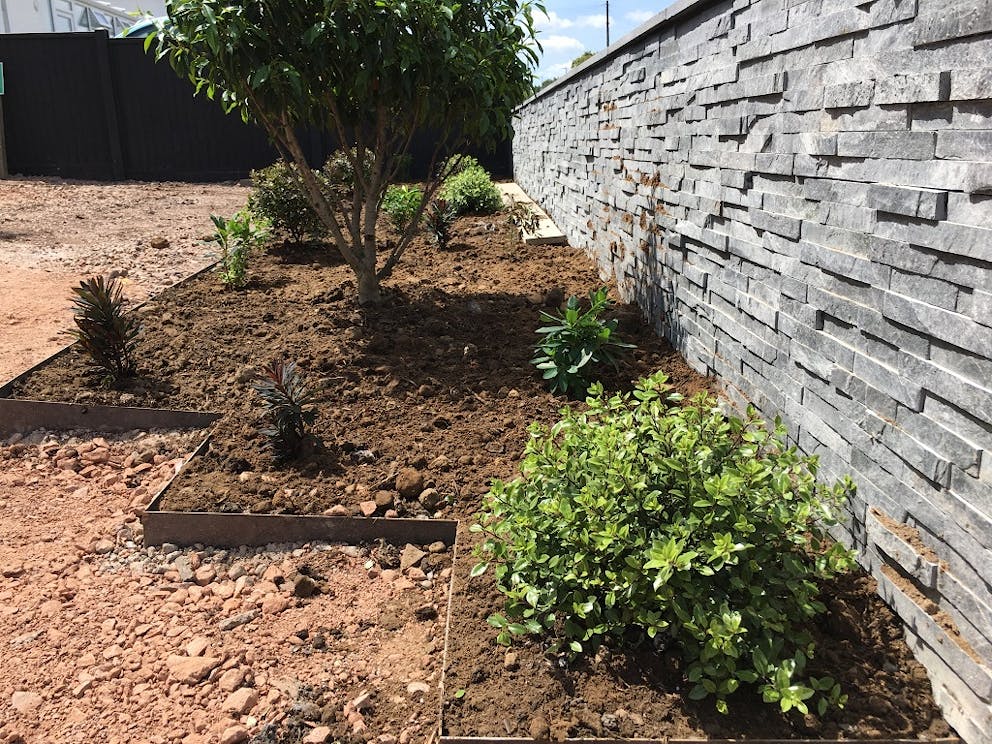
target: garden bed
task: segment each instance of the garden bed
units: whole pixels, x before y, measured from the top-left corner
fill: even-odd
[[[502,218],[459,220],[452,249],[441,252],[418,240],[390,283],[386,305],[374,310],[357,308],[351,273],[327,247],[279,248],[256,260],[247,289],[224,292],[213,275],[200,275],[162,294],[143,310],[144,330],[138,352],[140,377],[116,389],[100,387],[75,353],[62,354],[10,387],[14,396],[95,404],[220,411],[221,415],[204,445],[152,507],[172,520],[196,519],[223,531],[251,517],[292,520],[294,515],[333,515],[331,519],[374,517],[366,523],[408,522],[399,517],[472,519],[492,477],[514,477],[529,422],[553,422],[565,400],[547,393],[530,362],[539,312],[571,294],[584,295],[601,284],[593,264],[572,249],[524,246]],[[934,705],[924,669],[912,659],[897,620],[875,594],[873,582],[862,574],[828,585],[824,599],[830,611],[816,631],[821,650],[810,671],[834,675],[851,698],[845,710],[818,717],[782,716],[743,692],[730,699],[731,716],[717,715],[711,701],[687,702],[680,667],[673,654],[638,651],[608,653],[570,671],[552,666],[535,642],[514,647],[510,653],[494,644],[495,632],[484,620],[502,605],[489,574],[469,580],[470,555],[455,563],[455,590],[449,622],[442,734],[449,739],[676,738],[938,738],[951,733]],[[259,407],[251,387],[255,369],[274,358],[296,360],[316,395],[318,444],[290,468],[277,469],[261,446]],[[612,389],[629,387],[630,381],[662,368],[683,394],[709,390],[711,382],[699,376],[628,307],[618,307],[621,336],[639,346],[605,382]],[[239,541],[241,527],[230,528],[230,541]]]
[[[512,476],[530,421],[552,421],[564,401],[546,392],[530,361],[539,311],[571,293],[583,295],[600,284],[594,264],[573,249],[524,246],[502,218],[461,218],[450,250],[438,251],[419,238],[398,269],[385,306],[372,311],[357,308],[351,273],[327,247],[278,249],[254,263],[250,285],[243,291],[224,291],[209,273],[162,293],[143,313],[145,327],[138,353],[140,377],[117,389],[100,388],[75,354],[63,355],[13,387],[13,397],[221,411],[208,451],[194,460],[173,486],[160,506],[168,510],[303,514],[363,514],[359,504],[378,501],[377,516],[393,510],[397,516],[472,514],[491,478]],[[274,358],[296,359],[317,397],[318,418],[315,430],[322,444],[288,469],[274,468],[257,435],[259,408],[251,386],[254,369]],[[639,346],[612,381],[616,385],[663,368],[685,393],[708,389],[708,384],[642,322],[635,308],[618,308],[623,336]]]
[[[953,735],[932,698],[929,679],[906,645],[900,621],[876,593],[875,582],[859,571],[826,584],[822,598],[829,610],[813,628],[818,650],[808,669],[811,674],[834,676],[850,699],[844,709],[828,711],[824,717],[778,714],[776,706],[762,703],[754,692],[746,689],[729,698],[730,715],[718,714],[711,697],[698,703],[687,699],[678,654],[643,649],[601,651],[593,660],[565,670],[546,658],[538,641],[518,642],[508,649],[494,644],[496,632],[485,619],[504,608],[490,571],[472,579],[471,537],[461,534],[461,559],[456,567],[446,663],[443,732],[446,737],[536,738],[709,739],[936,739]]]

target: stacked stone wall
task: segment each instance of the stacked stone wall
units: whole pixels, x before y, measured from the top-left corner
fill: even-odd
[[[718,376],[736,404],[754,403],[768,417],[782,414],[801,450],[820,455],[825,478],[850,474],[857,485],[847,535],[905,622],[910,645],[929,670],[945,715],[970,744],[992,741],[992,321],[992,0],[684,0],[520,107],[514,143],[515,180],[546,209],[575,245],[586,248],[697,369]]]

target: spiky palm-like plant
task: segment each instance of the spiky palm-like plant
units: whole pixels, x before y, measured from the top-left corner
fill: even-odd
[[[80,282],[80,286],[72,288],[75,326],[65,332],[77,341],[93,366],[104,369],[114,381],[135,375],[136,369],[134,354],[141,328],[139,320],[134,312],[125,310],[126,301],[123,297],[122,288],[115,279],[105,280],[101,275]]]
[[[265,411],[267,424],[260,432],[267,440],[267,447],[272,453],[277,462],[284,462],[296,458],[299,454],[309,426],[315,421],[316,413],[312,407],[313,399],[304,382],[295,362],[276,360],[261,369],[253,387],[262,400]]]

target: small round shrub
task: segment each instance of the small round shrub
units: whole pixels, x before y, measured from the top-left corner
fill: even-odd
[[[308,236],[319,240],[325,233],[325,228],[315,213],[297,180],[295,164],[279,161],[269,167],[251,171],[252,191],[248,201],[248,208],[255,214],[268,220],[274,229],[288,234],[294,242],[300,243]]]
[[[350,192],[354,189],[355,179],[355,169],[353,165],[353,160],[358,163],[366,177],[370,176],[375,159],[375,155],[371,150],[365,149],[363,155],[359,157],[358,148],[350,148],[350,158],[347,150],[340,149],[335,151],[328,159],[323,168],[323,173],[329,184],[333,186]]]
[[[400,186],[392,185],[387,188],[382,204],[382,208],[399,231],[404,231],[416,215],[423,200],[423,191],[417,186]]]
[[[478,576],[493,563],[498,587],[506,596],[506,613],[488,618],[500,631],[496,641],[509,645],[515,635],[546,634],[553,638],[552,650],[567,658],[596,650],[602,644],[631,642],[677,649],[683,658],[692,700],[714,695],[718,711],[727,712],[727,698],[743,683],[786,712],[794,708],[804,713],[812,697],[821,712],[847,700],[833,679],[806,677],[803,668],[815,649],[809,628],[814,617],[826,610],[818,597],[818,583],[852,567],[851,553],[827,538],[824,529],[851,486],[849,479],[830,487],[816,483],[817,461],[785,445],[785,431],[778,419],[770,432],[752,409],[744,419],[722,415],[713,398],[702,395],[685,403],[660,373],[640,382],[632,393],[606,397],[600,384],[591,386],[587,410],[563,409],[563,419],[549,430],[533,425],[519,480],[494,483],[474,531],[486,534],[477,552],[485,561],[471,570]]]
[[[492,181],[488,173],[480,167],[475,167],[464,170],[446,180],[440,191],[440,197],[450,204],[460,214],[472,213],[477,214],[490,214],[500,210],[504,207],[501,194]]]

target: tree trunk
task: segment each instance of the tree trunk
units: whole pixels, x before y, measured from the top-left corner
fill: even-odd
[[[358,280],[358,298],[359,304],[363,306],[372,305],[379,305],[382,301],[382,297],[374,263],[371,267],[363,263],[360,268],[356,273]]]

